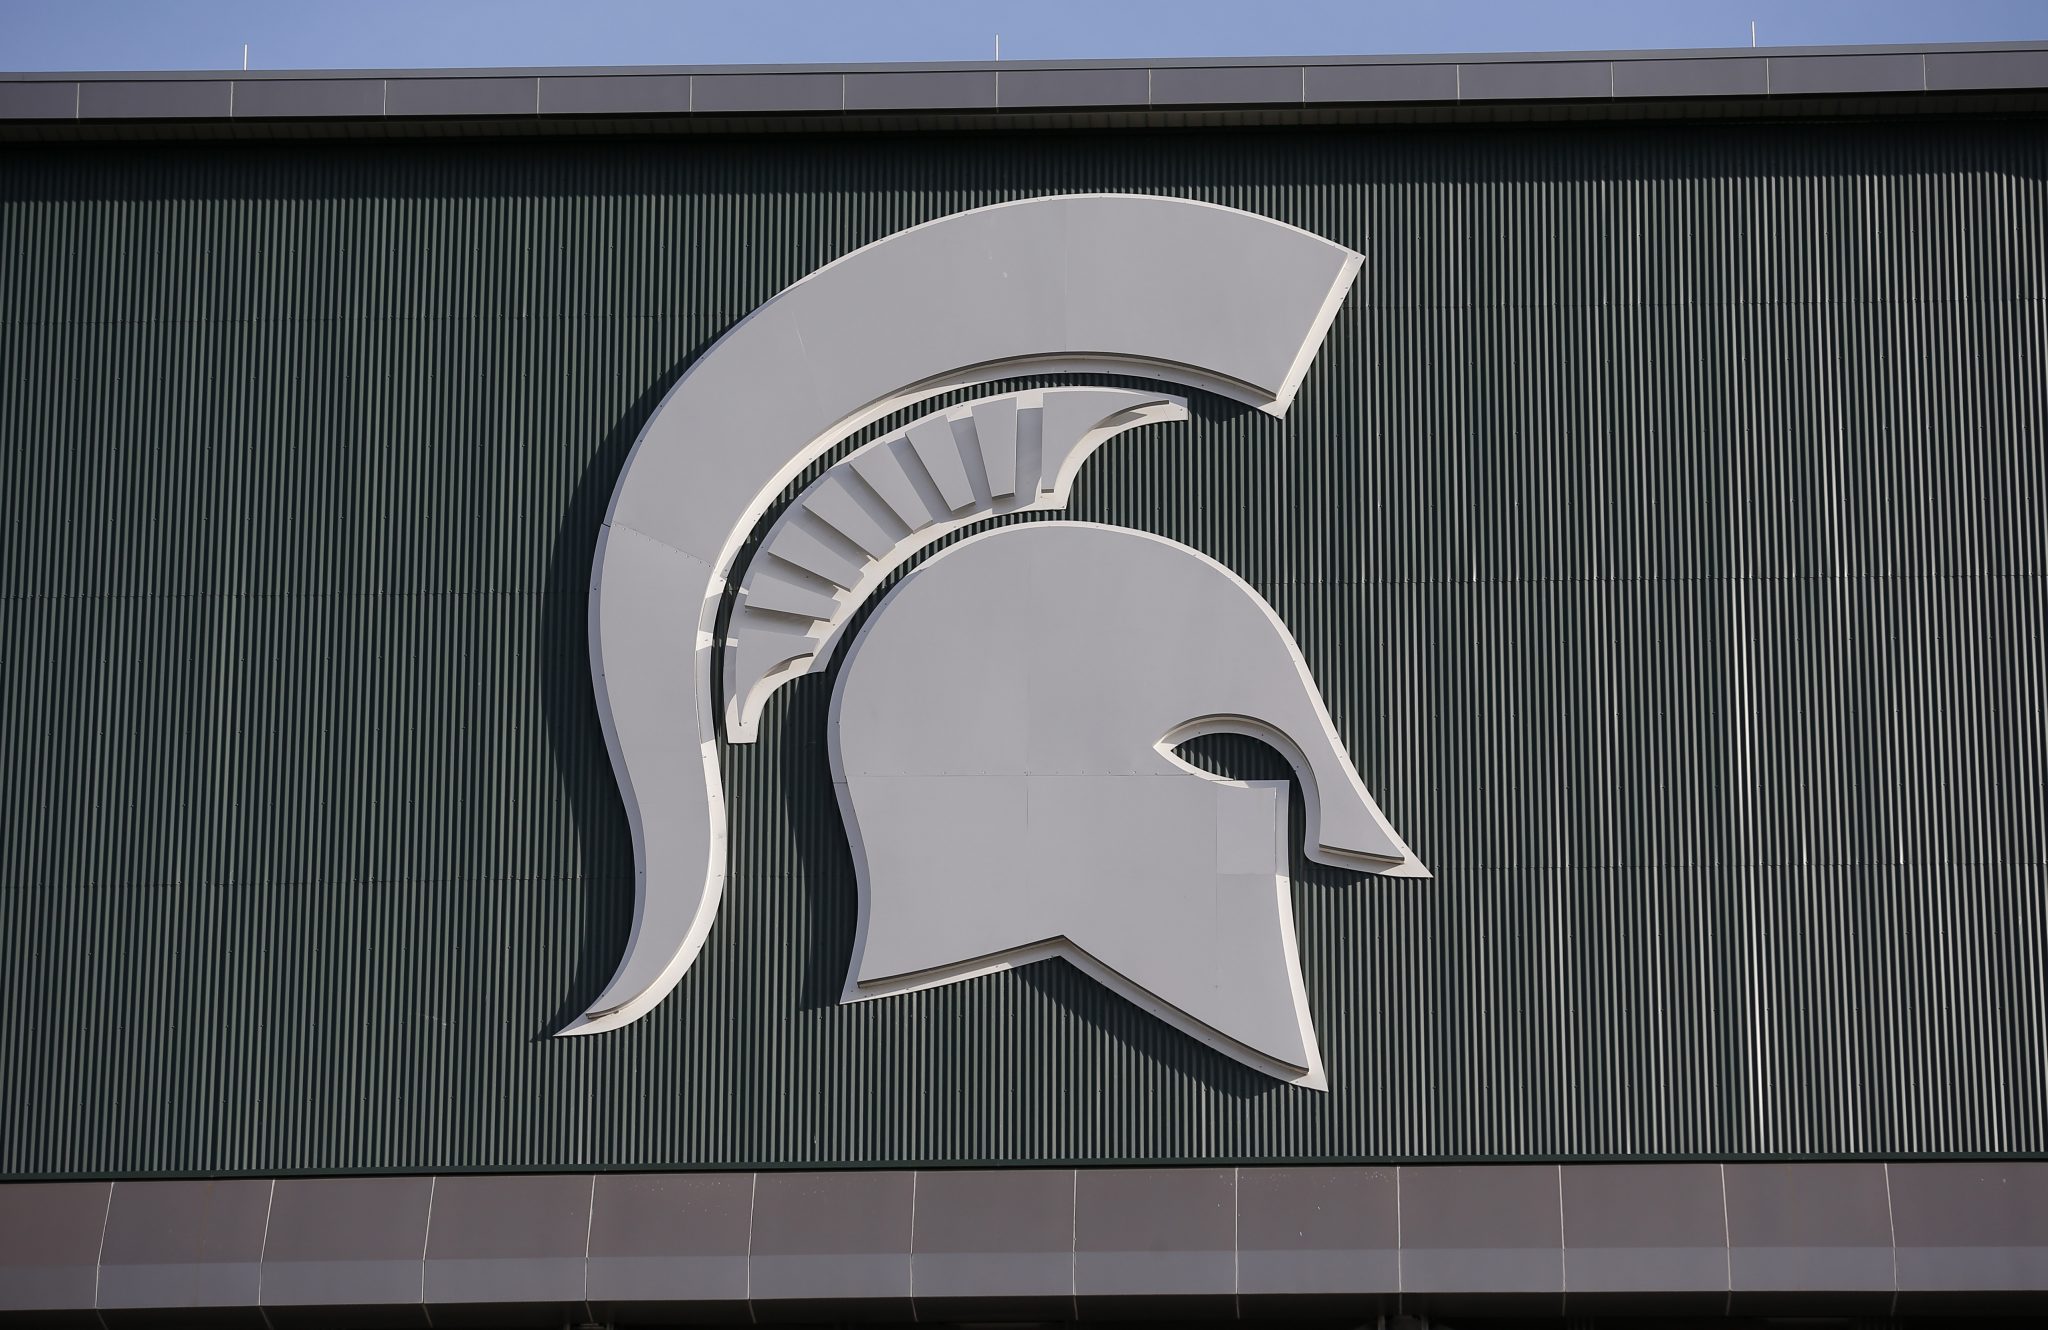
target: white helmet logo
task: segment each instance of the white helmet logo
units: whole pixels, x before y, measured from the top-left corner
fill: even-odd
[[[1234,731],[1266,739],[1293,763],[1306,795],[1310,857],[1377,872],[1423,873],[1354,773],[1292,639],[1265,601],[1227,569],[1187,547],[1140,532],[1071,522],[1012,526],[974,537],[928,561],[892,590],[852,646],[833,697],[830,749],[863,897],[847,1001],[893,994],[1059,955],[1191,1035],[1280,1078],[1323,1089],[1323,1069],[1303,992],[1287,883],[1288,792],[1284,782],[1239,783],[1205,774],[1172,756],[1172,746],[1202,732]]]
[[[770,300],[705,353],[663,401],[636,444],[613,495],[592,575],[591,644],[598,708],[635,837],[637,909],[626,953],[608,986],[567,1036],[614,1030],[651,1010],[690,967],[714,921],[727,861],[715,722],[733,743],[751,742],[762,703],[781,682],[829,663],[854,612],[885,576],[944,534],[996,514],[1064,506],[1075,470],[1118,431],[1186,413],[1177,393],[1073,387],[991,397],[930,414],[844,458],[788,506],[747,566],[736,567],[747,533],[800,469],[880,416],[973,384],[1034,373],[1106,372],[1204,389],[1283,415],[1361,262],[1354,252],[1268,218],[1167,197],[1080,194],[1029,200],[945,217],[851,253]],[[974,538],[931,561],[893,591],[850,652],[834,711],[833,752],[863,890],[862,928],[846,997],[868,999],[1060,953],[1187,1032],[1279,1077],[1318,1086],[1323,1075],[1303,997],[1284,876],[1285,801],[1279,788],[1217,781],[1172,758],[1171,745],[1211,727],[1265,737],[1295,762],[1310,803],[1312,856],[1377,872],[1422,873],[1356,778],[1288,633],[1245,583],[1193,551],[1137,532],[1037,523]],[[1007,623],[1059,623],[1067,640],[991,656]],[[938,607],[970,602],[996,637],[968,638]],[[948,799],[970,808],[991,839],[971,853]],[[737,584],[729,632],[717,634],[721,604]],[[713,658],[723,656],[725,689],[713,695]],[[1243,633],[1219,651],[1215,622]],[[946,710],[946,723],[918,719],[918,705]],[[916,783],[922,803],[889,796]],[[1032,579],[1070,571],[1059,589]]]

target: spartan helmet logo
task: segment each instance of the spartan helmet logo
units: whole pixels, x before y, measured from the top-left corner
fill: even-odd
[[[1068,386],[986,397],[928,413],[843,457],[785,507],[743,567],[738,556],[764,511],[805,466],[881,416],[978,382],[1081,371],[1192,385],[1283,415],[1356,272],[1360,256],[1294,228],[1236,211],[1167,198],[1081,194],[959,213],[880,241],[798,282],[733,329],[680,380],[643,432],[615,491],[594,568],[590,635],[597,700],[636,840],[635,926],[617,974],[570,1036],[617,1028],[652,1010],[693,961],[716,914],[726,862],[715,722],[733,743],[752,742],[763,703],[781,683],[845,657],[831,711],[830,749],[863,904],[845,1000],[874,999],[1060,955],[1182,1030],[1271,1075],[1320,1089],[1325,1083],[1296,953],[1288,890],[1286,785],[1214,779],[1172,756],[1176,743],[1222,729],[1264,738],[1292,762],[1306,796],[1309,856],[1373,873],[1426,875],[1359,781],[1290,634],[1249,585],[1194,550],[1139,532],[1062,521],[996,528],[961,542],[904,577],[849,644],[852,617],[888,575],[942,537],[1001,514],[1064,507],[1076,470],[1116,433],[1187,413],[1175,392]]]
[[[1190,1034],[1277,1076],[1322,1089],[1322,1065],[1304,999],[1286,878],[1288,801],[1285,782],[1240,783],[1207,775],[1174,757],[1172,747],[1200,733],[1229,730],[1264,738],[1290,759],[1305,789],[1311,857],[1374,871],[1421,872],[1357,778],[1288,631],[1248,584],[1197,551],[1144,533],[1087,524],[1053,523],[996,529],[943,552],[897,585],[853,644],[834,694],[830,751],[862,889],[861,926],[845,998],[890,995],[1058,954]]]

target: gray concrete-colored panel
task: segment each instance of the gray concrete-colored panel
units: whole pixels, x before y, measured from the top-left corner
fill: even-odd
[[[1399,1292],[1399,1202],[1396,1175],[1392,1168],[1249,1168],[1238,1171],[1238,1287],[1240,1294],[1315,1297],[1339,1295],[1389,1295]]]
[[[845,107],[850,112],[913,109],[955,109],[994,108],[997,103],[997,77],[994,71],[959,71],[849,73],[845,78]]]
[[[2026,51],[1930,52],[1925,57],[1925,84],[1930,91],[1955,91],[1992,88],[2033,89],[2048,87],[2048,50]]]
[[[965,1300],[1063,1299],[1071,1297],[1074,1287],[1073,1247],[1076,1177],[1071,1170],[940,1170],[918,1174],[911,1266],[912,1290],[921,1304],[930,1299]]]
[[[1842,94],[1880,92],[1921,91],[1924,85],[1923,57],[1916,55],[1848,55],[1844,56],[1778,57],[1770,58],[1770,90],[1774,95],[1797,94]]]
[[[232,84],[227,81],[137,81],[128,82],[90,81],[79,84],[78,115],[80,119],[200,119],[230,116],[233,99]]]
[[[1144,106],[1149,98],[1149,73],[1141,68],[1103,69],[1001,70],[998,75],[998,101],[1003,108]]]
[[[706,566],[725,562],[731,516],[761,499],[760,490],[790,469],[789,457],[758,457],[740,441],[766,438],[780,441],[793,455],[822,435],[834,434],[842,412],[820,402],[810,383],[799,307],[786,294],[745,318],[706,352],[670,392],[638,440],[612,501],[608,527],[626,528]],[[718,507],[676,502],[679,494],[701,495]]]
[[[783,1300],[807,1303],[837,1299],[908,1299],[911,1292],[910,1258],[915,1175],[907,1172],[762,1173],[757,1180],[752,1233],[752,1296],[757,1303]]]
[[[261,1257],[273,1184],[263,1180],[119,1182],[114,1185],[100,1260],[98,1305],[103,1308],[213,1308],[257,1306],[259,1298]]]
[[[589,629],[594,667],[593,685],[601,714],[633,718],[625,741],[608,725],[606,737],[634,834],[637,855],[636,912],[625,956],[593,1010],[624,1021],[638,1015],[667,992],[702,945],[723,887],[724,815],[705,823],[689,796],[716,789],[717,760],[710,717],[676,703],[673,671],[683,662],[708,670],[697,645],[696,627],[675,605],[676,589],[712,585],[709,568],[701,562],[624,524],[601,529],[597,558],[604,575],[592,592]]]
[[[597,1177],[590,1228],[587,1299],[595,1308],[614,1303],[656,1302],[697,1304],[743,1301],[749,1290],[747,1262],[755,1183],[753,1174],[602,1174]]]
[[[1403,1292],[1475,1295],[1547,1294],[1562,1293],[1564,1270],[1558,1176],[1553,1168],[1474,1165],[1401,1168]]]
[[[93,1306],[98,1261],[108,1208],[110,1182],[20,1184],[0,1186],[0,1313],[88,1308]]]
[[[1016,494],[1018,479],[1018,416],[1019,396],[1008,396],[974,404],[968,411],[981,454],[984,474],[991,500],[999,500]]]
[[[338,1306],[419,1302],[422,1291],[424,1250],[435,1181],[429,1177],[281,1179],[272,1198],[262,1266],[262,1301],[265,1306]]]
[[[1304,70],[1304,99],[1308,102],[1362,102],[1455,101],[1459,92],[1456,66],[1448,64],[1396,64],[1309,66]]]
[[[863,566],[859,555],[828,539],[824,533],[808,523],[796,522],[782,532],[773,556],[825,584],[841,587],[856,587],[862,579]]]
[[[914,533],[927,529],[937,518],[939,505],[928,502],[914,479],[918,468],[911,465],[900,440],[885,440],[847,459],[847,468],[882,505],[871,513],[876,519],[893,518],[901,533]],[[894,548],[903,540],[899,533],[889,547]],[[853,486],[857,494],[861,486]]]
[[[80,97],[80,85],[70,82],[47,81],[43,82],[0,82],[0,120],[73,119],[77,114]]]
[[[1235,1291],[1235,1183],[1232,1169],[1115,1170],[1080,1170],[1074,1212],[1076,1292],[1081,1297],[1228,1296]]]
[[[432,1194],[432,1259],[456,1265],[482,1296],[435,1305],[434,1324],[554,1324],[582,1313],[577,1298],[543,1286],[564,1252],[590,1251],[589,1303],[600,1319],[624,1323],[744,1317],[751,1242],[760,1320],[848,1313],[908,1318],[913,1293],[925,1319],[1004,1313],[1066,1320],[1077,1303],[1088,1313],[1226,1315],[1213,1301],[1238,1293],[1243,1316],[1392,1306],[1398,1236],[1408,1310],[1555,1308],[1557,1277],[1515,1272],[1529,1257],[1557,1263],[1547,1238],[1562,1232],[1571,1310],[1582,1313],[1720,1311],[1725,1288],[1694,1258],[1717,1250],[1719,1165],[1663,1164],[1361,1168],[1055,1170],[629,1175],[571,1176],[422,1177],[16,1185],[0,1188],[0,1320],[51,1323],[92,1312],[96,1257],[108,1320],[219,1319],[253,1304],[259,1252],[262,1305],[276,1325],[422,1324],[418,1290]],[[1736,1311],[1889,1307],[1892,1286],[1844,1287],[1843,1274],[1898,1232],[1900,1309],[2025,1312],[2048,1303],[2048,1163],[1892,1164],[1889,1217],[1881,1164],[1728,1165],[1728,1227],[1737,1239]],[[1757,1280],[1757,1252],[1781,1258],[1768,1285]]]
[[[1523,63],[1466,63],[1458,67],[1459,97],[1464,100],[1606,99],[1612,93],[1612,79],[1609,62],[1569,62],[1548,61]]]
[[[1611,66],[1615,97],[1647,97],[1763,96],[1768,92],[1769,74],[1766,60],[1760,58],[1727,58],[1615,61]]]
[[[546,115],[670,115],[688,113],[692,108],[692,80],[686,75],[653,75],[645,76],[546,77],[539,80],[539,113]]]
[[[1561,1174],[1566,1285],[1574,1294],[1692,1291],[1725,1292],[1728,1286],[1726,1227],[1719,1166],[1703,1164],[1647,1165],[1607,1164],[1563,1167]]]
[[[636,908],[632,932],[615,976],[567,1035],[598,1033],[635,1020],[659,1002],[700,951],[723,891],[725,810],[717,763],[710,658],[719,605],[741,543],[762,511],[806,463],[875,418],[941,392],[1026,369],[1061,366],[1165,373],[1283,413],[1353,278],[1360,256],[1295,228],[1233,210],[1167,198],[1074,194],[968,211],[899,233],[823,268],[761,307],[701,356],[650,418],[617,484],[594,566],[590,624],[594,691],[636,842]],[[801,634],[784,629],[780,661],[755,661],[767,670],[802,653]]]
[[[1891,1215],[1883,1164],[1733,1164],[1725,1166],[1731,1282],[1734,1292],[1807,1293],[1889,1292],[1894,1286]]]
[[[830,619],[842,604],[831,581],[817,577],[799,567],[793,567],[776,558],[757,565],[750,578],[750,592],[747,606],[750,611],[765,611],[779,615],[814,620]]]
[[[383,115],[384,83],[378,79],[332,79],[328,80],[258,79],[235,82],[232,108],[237,119],[349,116],[371,117]]]
[[[472,77],[468,78],[407,78],[388,81],[385,111],[392,116],[530,116],[536,113],[537,79]]]
[[[1271,412],[1285,411],[1361,261],[1352,252],[1252,214],[1223,209],[1203,209],[1209,215],[1174,214],[1170,226],[1156,213],[1130,207],[1122,196],[1081,195],[1066,200],[1067,342],[1074,353],[1115,354],[1117,349],[1143,347],[1147,358],[1204,368],[1272,395]]]
[[[862,907],[845,999],[886,997],[1058,954],[1193,1037],[1270,1074],[1316,1088],[1325,1082],[1301,980],[1289,900],[1286,786],[1220,780],[1180,762],[1170,749],[1195,733],[1236,732],[1262,737],[1293,760],[1304,788],[1311,858],[1369,871],[1423,872],[1360,782],[1292,639],[1269,607],[1241,579],[1199,553],[1150,534],[1069,522],[998,528],[944,551],[895,586],[848,649],[831,708],[831,755],[854,854]]]
[[[896,548],[906,532],[871,485],[858,476],[850,464],[836,466],[801,496],[796,505],[854,544],[871,559],[883,558]]]
[[[591,1214],[592,1179],[585,1175],[481,1175],[437,1178],[426,1250],[425,1301],[430,1304],[570,1303],[582,1300],[585,1290],[585,1254]]]
[[[779,300],[802,294],[801,328],[812,391],[838,416],[951,369],[1067,351],[1072,300],[1059,275],[1071,268],[1067,227],[1073,200],[1047,200],[966,213],[902,233],[816,272]],[[917,325],[896,330],[895,312],[918,305]]]
[[[1298,66],[1259,66],[1167,67],[1154,70],[1151,76],[1150,102],[1156,106],[1212,104],[1241,104],[1301,101],[1304,73]]]
[[[693,109],[700,113],[773,113],[839,111],[844,103],[845,76],[835,73],[793,73],[785,74],[706,74],[694,76]]]
[[[1910,1163],[1889,1165],[1890,1189],[1897,1248],[1897,1279],[1900,1292],[2048,1292],[2048,1163]]]
[[[926,474],[937,487],[948,511],[956,513],[976,502],[975,485],[970,482],[966,465],[953,430],[945,417],[924,417],[906,428],[905,435]],[[989,495],[984,491],[982,501],[987,502]],[[975,456],[979,460],[978,447]]]

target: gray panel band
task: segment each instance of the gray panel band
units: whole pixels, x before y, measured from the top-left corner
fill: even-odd
[[[751,1319],[821,1308],[855,1315],[917,1305],[931,1318],[1034,1299],[1039,1316],[1064,1316],[1075,1302],[1133,1306],[1196,1293],[1221,1300],[1203,1315],[1262,1317],[1289,1306],[1399,1311],[1514,1305],[1593,1315],[1604,1310],[1767,1313],[1816,1307],[1993,1306],[2012,1312],[2048,1313],[2048,1163],[1859,1164],[1505,1165],[712,1174],[531,1175],[351,1179],[312,1184],[302,1203],[265,1214],[240,1198],[271,1195],[270,1181],[0,1185],[0,1317],[91,1315],[99,1308],[145,1314],[343,1307],[385,1315],[465,1303],[543,1316],[590,1310],[590,1319]],[[417,1242],[428,1227],[448,1236],[430,1245],[423,1286]],[[1840,1170],[1848,1186],[1821,1193],[1818,1170]]]
[[[847,66],[746,66],[314,71],[0,74],[0,125],[98,122],[112,136],[140,136],[171,120],[204,137],[281,119],[308,126],[379,123],[392,132],[432,132],[433,123],[520,125],[537,132],[606,128],[631,120],[769,130],[799,118],[805,128],[857,127],[885,115],[920,128],[1007,117],[1099,128],[1119,113],[1138,121],[1209,116],[1215,123],[1252,112],[1382,108],[1395,114],[1549,103],[1557,116],[1588,105],[1683,99],[1705,107],[1745,103],[1796,112],[1804,95],[1892,97],[1924,93],[1983,94],[2048,88],[2048,46],[2038,42],[1867,46],[1188,60],[989,62]]]

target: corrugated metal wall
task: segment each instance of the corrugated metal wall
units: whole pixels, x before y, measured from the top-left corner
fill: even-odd
[[[0,746],[0,1174],[112,1174],[1144,1160],[2039,1155],[2048,1149],[2048,890],[2043,867],[2048,138],[2038,122],[576,142],[9,148],[0,159]],[[596,524],[630,440],[680,366],[740,316],[818,264],[900,227],[1003,198],[1083,188],[1171,192],[1258,211],[1357,247],[1368,260],[1291,417],[1279,423],[1205,399],[1191,422],[1124,436],[1084,470],[1074,515],[1162,532],[1213,554],[1261,588],[1296,632],[1369,785],[1438,878],[1382,882],[1297,863],[1296,920],[1332,1092],[1283,1088],[1184,1039],[1057,964],[849,1009],[835,1003],[854,923],[850,868],[821,756],[825,679],[783,693],[753,747],[731,749],[732,886],[704,957],[658,1012],[619,1035],[549,1041],[609,976],[630,916],[630,848],[588,696],[583,595]],[[1205,741],[1213,761],[1258,765],[1241,741]]]

